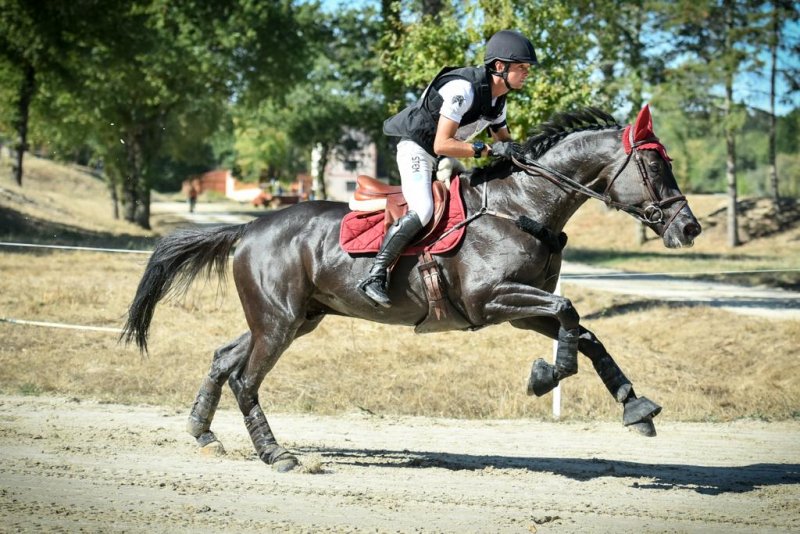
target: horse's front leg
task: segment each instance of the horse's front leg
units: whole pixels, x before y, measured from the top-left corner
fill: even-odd
[[[581,326],[578,346],[578,350],[591,360],[594,368],[608,390],[618,403],[623,404],[623,424],[647,436],[656,436],[653,418],[660,413],[662,407],[644,397],[637,397],[631,383],[594,333]],[[550,318],[542,317],[535,317],[511,321],[512,325],[518,328],[537,331],[553,339],[557,339],[560,326],[558,322]]]
[[[547,318],[557,329],[551,336],[559,341],[556,352],[555,365],[551,365],[543,359],[539,358],[534,363],[528,388],[530,394],[541,396],[555,388],[561,380],[577,373],[578,368],[577,355],[580,333],[579,323],[580,317],[570,300],[531,286],[510,282],[504,282],[494,287],[494,297],[487,301],[484,307],[484,316],[488,323],[523,320],[530,318]]]

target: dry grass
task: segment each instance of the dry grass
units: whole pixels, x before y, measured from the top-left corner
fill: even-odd
[[[744,244],[734,249],[728,247],[726,225],[718,223],[722,217],[717,212],[726,206],[726,197],[719,195],[689,195],[690,207],[703,226],[703,232],[691,249],[665,249],[660,238],[648,230],[648,241],[641,246],[634,243],[638,224],[626,214],[607,209],[601,202],[590,201],[571,219],[565,230],[569,236],[569,243],[565,251],[565,259],[596,265],[643,272],[663,272],[698,273],[696,277],[748,285],[764,285],[800,289],[800,222],[799,206],[793,206],[795,222],[783,231],[758,239],[748,236],[746,229],[763,212],[755,209],[740,214],[740,236]],[[735,271],[782,270],[787,270],[782,272],[732,274]],[[714,276],[701,273],[728,272]]]
[[[532,359],[551,356],[550,340],[503,325],[476,332],[414,335],[413,330],[330,316],[313,333],[294,342],[265,382],[261,399],[267,410],[337,413],[353,411],[479,418],[549,417],[551,400],[526,397],[525,386]],[[602,310],[633,298],[575,289],[571,297],[584,317],[595,317],[585,324],[599,336],[641,393],[666,406],[661,418],[676,420],[726,420],[744,417],[779,419],[800,417],[800,362],[797,351],[800,322],[759,320],[703,307],[661,307],[603,317]],[[209,365],[213,349],[246,330],[242,313],[232,285],[220,296],[215,285],[196,284],[184,301],[161,303],[153,321],[150,357],[141,357],[135,349],[118,345],[115,334],[0,324],[0,390],[7,393],[53,393],[116,402],[161,404],[177,408],[189,406]],[[0,252],[0,316],[98,326],[120,326],[144,265],[146,256],[80,252],[58,252],[5,249]],[[619,420],[620,412],[585,358],[580,372],[563,385],[563,417]],[[634,234],[630,222],[588,205],[570,230],[571,245],[580,250],[608,247],[609,235]],[[44,221],[51,208],[61,223],[73,215],[57,195],[72,198],[66,191],[54,192],[43,206],[34,178],[20,192],[0,173],[1,190],[34,199],[28,209]],[[85,214],[94,235],[152,236],[117,221],[105,227],[105,191],[93,189],[94,213]],[[756,241],[740,254],[797,261],[798,255],[784,256]],[[702,242],[693,251],[728,258],[723,246]],[[648,242],[646,252],[669,261],[675,255]],[[0,213],[20,212],[5,195],[0,197]],[[233,398],[226,390],[222,405],[233,408]],[[83,224],[80,214],[67,222],[77,229]],[[78,175],[72,189],[87,187]]]

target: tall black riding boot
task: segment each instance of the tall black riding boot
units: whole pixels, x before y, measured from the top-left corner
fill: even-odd
[[[423,227],[416,212],[410,211],[398,220],[387,230],[380,249],[366,278],[359,282],[358,288],[371,300],[376,304],[387,308],[392,305],[388,295],[388,269],[397,259]]]

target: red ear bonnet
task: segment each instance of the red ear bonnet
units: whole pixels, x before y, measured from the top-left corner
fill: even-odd
[[[632,147],[643,150],[657,150],[664,160],[668,162],[672,160],[667,154],[666,149],[653,132],[652,122],[649,105],[645,105],[640,111],[634,124],[632,125],[627,125],[623,131],[622,140],[626,154],[630,154]]]

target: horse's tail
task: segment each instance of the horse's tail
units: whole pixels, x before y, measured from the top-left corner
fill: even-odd
[[[120,337],[126,344],[134,340],[141,351],[146,353],[148,331],[157,303],[163,298],[185,293],[194,278],[205,269],[209,279],[215,271],[221,282],[225,277],[228,257],[233,246],[246,231],[248,224],[210,229],[185,229],[174,232],[160,240],[150,258],[128,311],[128,317]]]

